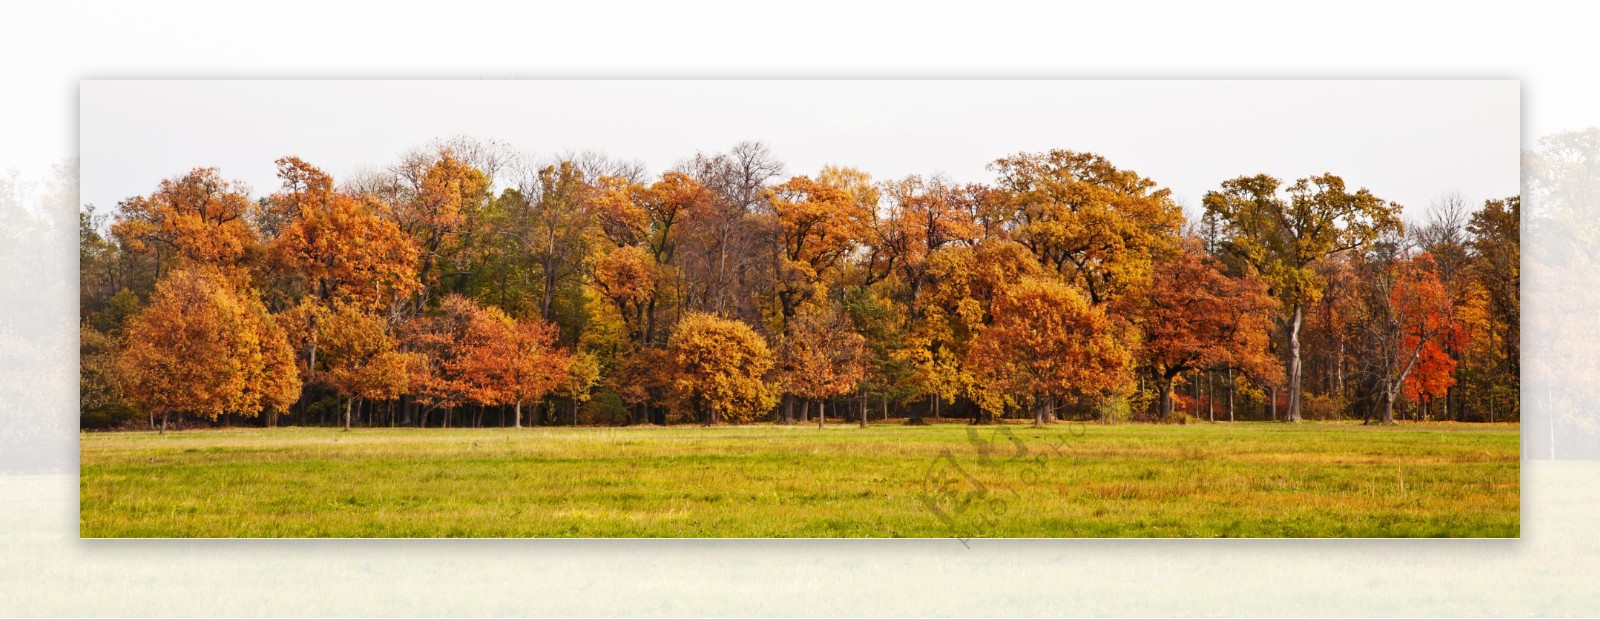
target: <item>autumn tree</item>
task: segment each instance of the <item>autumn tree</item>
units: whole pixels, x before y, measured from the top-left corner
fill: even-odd
[[[322,304],[351,303],[367,310],[381,309],[418,291],[418,251],[412,239],[401,232],[398,226],[386,217],[387,207],[372,196],[357,197],[334,189],[331,176],[297,158],[289,157],[277,161],[284,189],[267,200],[279,214],[281,228],[269,246],[272,254],[282,268],[299,277],[305,289]]]
[[[479,309],[474,302],[460,295],[451,294],[444,297],[436,311],[415,316],[401,325],[402,342],[404,350],[417,354],[408,366],[412,394],[424,407],[424,425],[428,414],[431,410],[444,409],[441,424],[448,428],[453,409],[472,400],[474,385],[469,377],[461,373],[472,364],[466,359],[469,349],[465,343],[472,320]]]
[[[212,419],[229,412],[251,417],[265,410],[282,410],[299,395],[300,382],[284,332],[274,322],[257,299],[239,290],[213,267],[190,267],[169,272],[158,284],[148,307],[131,320],[127,328],[127,343],[120,360],[126,391],[131,400],[161,418],[161,432],[165,432],[170,414],[179,413]]]
[[[590,259],[590,279],[615,305],[629,329],[630,339],[639,345],[659,345],[664,330],[660,328],[664,306],[681,300],[677,291],[683,283],[681,270],[676,264],[684,220],[696,213],[704,214],[711,211],[715,196],[692,178],[680,172],[667,172],[656,182],[647,186],[611,178],[602,178],[595,202],[596,219],[606,239],[605,248]]]
[[[1288,392],[1287,421],[1300,421],[1302,370],[1300,332],[1306,309],[1320,297],[1323,284],[1314,267],[1329,257],[1360,248],[1384,234],[1400,230],[1399,204],[1383,200],[1364,188],[1351,192],[1340,177],[1327,174],[1300,179],[1280,192],[1282,182],[1269,175],[1245,176],[1223,182],[1221,189],[1207,193],[1203,200],[1207,216],[1218,224],[1223,250],[1237,263],[1264,278],[1288,315],[1282,319],[1288,343],[1285,368]]]
[[[119,203],[118,219],[111,227],[111,233],[133,253],[154,253],[157,279],[164,273],[168,265],[207,265],[230,271],[241,265],[258,240],[247,222],[253,207],[246,188],[239,183],[223,179],[216,168],[197,168],[181,177],[161,181],[158,190],[148,196],[134,197]]]
[[[979,231],[973,215],[981,190],[972,186],[958,186],[941,177],[926,178],[912,175],[902,179],[885,182],[880,190],[884,198],[883,209],[872,209],[865,242],[868,252],[864,259],[867,283],[898,276],[903,289],[902,301],[908,306],[928,282],[928,258],[939,249],[953,243],[971,243],[976,241]]]
[[[1469,269],[1474,279],[1485,288],[1490,312],[1496,327],[1494,336],[1501,344],[1498,351],[1499,375],[1503,381],[1517,382],[1520,374],[1521,316],[1520,312],[1521,238],[1521,199],[1517,195],[1508,198],[1487,200],[1482,209],[1470,215],[1468,226],[1471,235],[1470,248],[1476,259]]]
[[[690,411],[706,425],[727,421],[737,423],[749,421],[774,406],[776,394],[765,379],[774,364],[773,356],[764,340],[745,323],[695,311],[687,315],[677,326],[668,342],[668,354],[674,370],[672,399]]]
[[[569,382],[571,356],[557,347],[557,331],[554,325],[536,317],[521,321],[514,320],[497,307],[470,310],[461,345],[464,350],[450,368],[466,385],[466,398],[481,405],[511,404],[515,407],[514,427],[522,427],[523,404],[540,402],[553,391]]]
[[[783,386],[786,392],[800,397],[803,405],[809,408],[811,402],[852,393],[865,378],[867,355],[865,340],[856,330],[848,314],[835,306],[813,304],[801,309],[791,324],[788,337],[784,340],[781,357]],[[817,420],[819,429],[825,425],[825,415],[819,403]],[[787,410],[785,422],[792,421]]]
[[[394,399],[407,392],[410,386],[409,369],[412,359],[406,354],[399,351],[385,321],[380,317],[363,312],[357,305],[341,303],[335,306],[318,328],[317,337],[323,352],[324,381],[345,396],[343,425],[346,432],[351,428],[354,403],[361,401],[377,401]]]
[[[563,161],[542,167],[521,182],[517,221],[507,234],[520,242],[518,248],[531,256],[537,268],[540,286],[539,311],[542,318],[549,320],[553,318],[553,305],[558,288],[578,275],[587,247],[587,232],[593,220],[591,202],[593,188],[586,180],[582,170],[571,161]]]
[[[1424,253],[1412,257],[1386,256],[1380,251],[1369,278],[1372,288],[1372,310],[1366,318],[1366,327],[1376,346],[1368,362],[1378,387],[1379,420],[1384,424],[1394,423],[1394,404],[1421,365],[1432,364],[1414,383],[1424,394],[1426,389],[1441,389],[1450,385],[1439,385],[1438,373],[1453,370],[1454,360],[1439,359],[1445,346],[1460,346],[1462,331],[1455,318],[1453,303],[1439,278],[1431,255]]]
[[[1432,404],[1445,396],[1456,383],[1455,371],[1459,362],[1449,351],[1458,349],[1465,341],[1464,329],[1458,327],[1444,331],[1437,337],[1422,341],[1420,336],[1425,328],[1419,328],[1404,336],[1400,344],[1401,348],[1420,347],[1416,365],[1402,383],[1402,395],[1406,400],[1422,405],[1424,414],[1428,414]]]
[[[357,188],[359,194],[390,201],[389,215],[402,231],[413,238],[419,253],[418,279],[424,294],[446,277],[454,278],[452,288],[462,287],[481,244],[481,213],[488,200],[491,180],[488,174],[462,159],[451,149],[445,148],[432,155],[413,154],[392,170],[394,182],[376,181]]]
[[[912,365],[908,387],[915,393],[931,399],[936,415],[943,402],[961,395],[972,396],[984,412],[1001,411],[1003,394],[979,388],[967,364],[969,346],[976,334],[992,321],[992,306],[1007,285],[1027,278],[1047,275],[1026,247],[1012,241],[991,239],[973,246],[957,245],[942,248],[930,255],[928,270],[930,282],[917,301],[919,320],[915,320],[904,344],[895,354]],[[912,424],[921,420],[913,415]]]
[[[854,251],[863,237],[877,201],[877,193],[863,173],[853,169],[826,167],[816,180],[805,176],[797,176],[768,190],[767,197],[776,216],[779,248],[774,268],[775,294],[783,322],[793,318],[801,305],[817,296],[827,277],[833,274]]]
[[[1166,416],[1173,412],[1172,387],[1174,379],[1185,373],[1217,367],[1254,366],[1271,360],[1268,345],[1271,313],[1277,310],[1277,302],[1267,293],[1264,283],[1254,276],[1228,277],[1217,262],[1204,254],[1198,239],[1185,239],[1181,253],[1154,265],[1154,276],[1148,291],[1141,295],[1127,297],[1115,308],[1132,317],[1143,333],[1143,343],[1138,356],[1159,390],[1159,415]]]
[[[1102,397],[1129,390],[1133,353],[1137,344],[1136,333],[1108,317],[1104,307],[1092,305],[1087,297],[1070,286],[1050,278],[1030,277],[1003,288],[993,303],[993,320],[976,334],[966,359],[979,384],[989,391],[1011,397],[990,398],[980,403],[995,413],[1013,397],[1023,400],[1015,403],[1031,405],[1036,427],[1045,423],[1049,398],[1072,399]]]
[[[659,415],[658,404],[671,401],[676,379],[670,351],[666,348],[642,347],[633,350],[620,359],[608,378],[604,381],[623,401],[634,409],[633,422],[638,424],[649,423],[665,424],[665,419]]]
[[[996,191],[990,199],[1002,204],[1011,217],[1014,238],[1032,251],[1043,266],[1053,270],[1085,292],[1092,303],[1099,304],[1113,300],[1126,291],[1146,286],[1152,261],[1175,248],[1176,237],[1183,223],[1183,212],[1166,189],[1131,170],[1120,169],[1099,155],[1054,149],[1045,153],[1023,153],[997,160],[989,167],[997,173]]]

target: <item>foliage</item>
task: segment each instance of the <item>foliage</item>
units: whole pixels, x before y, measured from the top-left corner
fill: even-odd
[[[1325,283],[1315,268],[1330,257],[1367,246],[1386,234],[1398,233],[1403,227],[1399,218],[1401,205],[1381,199],[1363,187],[1351,193],[1342,178],[1329,173],[1299,179],[1286,188],[1278,178],[1263,174],[1236,178],[1222,183],[1222,187],[1203,196],[1207,222],[1218,228],[1222,249],[1241,269],[1261,275],[1288,314],[1284,319],[1288,340],[1285,372],[1288,383],[1289,404],[1286,416],[1291,422],[1300,420],[1302,365],[1299,337],[1306,307],[1320,299]]]
[[[865,378],[867,359],[865,338],[858,333],[848,314],[833,305],[818,306],[812,305],[801,310],[790,326],[790,333],[782,349],[782,383],[787,392],[804,398],[823,399],[847,394],[855,391]]]
[[[672,398],[707,424],[726,422],[736,423],[749,421],[772,408],[776,402],[776,394],[765,379],[775,362],[764,340],[743,323],[702,313],[694,313],[683,318],[668,342],[668,355],[673,367]]]
[[[1070,286],[1050,279],[1028,278],[1002,289],[993,306],[993,321],[978,332],[966,359],[979,385],[988,392],[1010,394],[1026,398],[1037,408],[1042,398],[1080,399],[1111,396],[1128,391],[1133,351],[1137,343],[1136,334],[1121,323],[1109,319],[1103,307],[1093,307],[1087,297]],[[998,413],[999,402],[985,401],[981,404]]]
[[[692,156],[650,175],[641,164],[584,151],[536,161],[492,140],[453,137],[406,153],[391,165],[339,180],[297,156],[277,159],[281,188],[260,198],[208,167],[166,180],[107,215],[86,207],[79,216],[84,419],[111,410],[252,416],[288,412],[294,424],[329,422],[318,403],[333,395],[369,423],[484,423],[530,404],[542,424],[599,398],[632,414],[587,415],[594,422],[661,423],[678,418],[737,423],[759,418],[774,401],[860,405],[918,424],[925,412],[991,421],[1032,408],[1036,419],[1138,417],[1155,400],[1171,411],[1174,381],[1214,390],[1196,401],[1223,404],[1234,419],[1296,418],[1303,390],[1368,411],[1389,399],[1451,419],[1515,419],[1519,364],[1520,199],[1491,200],[1474,212],[1454,196],[1411,236],[1403,236],[1397,207],[1328,173],[1287,184],[1265,175],[1236,177],[1205,196],[1203,219],[1189,223],[1168,189],[1095,153],[1057,149],[997,158],[988,183],[914,174],[878,181],[864,170],[836,164],[793,175],[759,142]],[[1424,252],[1449,304],[1427,311],[1395,293],[1422,290],[1400,276]],[[156,305],[177,278],[208,289],[210,309],[192,316]],[[195,347],[182,360],[130,335],[133,327]],[[189,395],[150,384],[159,374],[201,388]],[[712,362],[723,346],[748,363]],[[1402,348],[1417,348],[1415,368],[1404,372]],[[1442,321],[1456,326],[1425,338]]]
[[[213,419],[228,411],[251,417],[265,409],[282,410],[298,396],[300,381],[283,331],[267,314],[259,301],[240,292],[213,267],[192,267],[170,272],[157,286],[149,306],[130,322],[120,368],[129,399],[155,414],[182,413]]]

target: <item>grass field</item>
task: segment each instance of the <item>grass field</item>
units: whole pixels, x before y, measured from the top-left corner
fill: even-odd
[[[325,428],[227,429],[168,433],[85,433],[81,439],[80,534],[85,537],[1377,537],[1399,536],[1516,537],[1519,533],[1519,437],[1516,425],[1415,424],[1385,427],[1324,423],[1282,424],[1244,423],[1177,426],[1055,424],[1049,427],[885,424],[869,428],[796,426],[485,429],[358,429],[347,433]]]

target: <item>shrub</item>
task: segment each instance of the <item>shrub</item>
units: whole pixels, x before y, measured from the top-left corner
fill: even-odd
[[[1307,393],[1303,395],[1301,413],[1303,418],[1309,420],[1332,420],[1345,418],[1345,412],[1349,405],[1341,396]]]

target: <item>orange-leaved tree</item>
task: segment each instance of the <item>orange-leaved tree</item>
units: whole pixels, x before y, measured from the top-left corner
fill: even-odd
[[[245,186],[223,179],[216,168],[198,168],[180,177],[161,181],[158,190],[148,196],[135,197],[121,202],[118,221],[111,227],[112,235],[134,253],[150,253],[154,255],[158,279],[166,270],[167,265],[208,265],[232,272],[243,263],[257,239],[247,222],[254,205]]]
[[[782,347],[782,381],[787,392],[800,397],[808,409],[812,400],[821,400],[853,392],[865,378],[867,355],[865,338],[857,332],[850,316],[832,304],[821,305],[811,304],[801,309],[790,324],[790,332]],[[825,416],[820,405],[817,420],[819,429],[825,425]]]
[[[461,372],[471,364],[464,359],[469,350],[465,344],[466,336],[477,308],[474,302],[458,294],[450,294],[444,298],[436,312],[415,316],[401,325],[401,340],[405,349],[418,355],[410,366],[412,391],[417,401],[425,406],[423,412],[425,425],[427,415],[436,409],[444,409],[441,425],[449,427],[451,410],[472,400],[474,387],[470,378]]]
[[[557,347],[557,330],[555,325],[537,317],[519,321],[512,318],[496,306],[472,310],[462,341],[463,354],[456,358],[452,368],[466,385],[467,399],[481,405],[513,404],[515,409],[515,427],[522,427],[522,410],[524,403],[538,402],[563,383],[568,376],[572,356]]]
[[[284,189],[267,200],[286,221],[271,245],[271,251],[278,264],[301,279],[306,290],[322,304],[351,303],[368,310],[380,309],[419,290],[417,246],[387,215],[387,206],[372,196],[358,197],[334,190],[331,177],[298,158],[290,157],[277,160]]]
[[[1390,344],[1395,350],[1383,352],[1387,360],[1379,377],[1382,390],[1382,422],[1392,424],[1394,401],[1408,385],[1416,389],[1417,395],[1439,396],[1455,381],[1451,375],[1456,361],[1443,351],[1445,346],[1458,349],[1464,344],[1462,327],[1457,323],[1452,300],[1436,273],[1432,256],[1425,252],[1407,260],[1401,260],[1390,266],[1395,273],[1389,297],[1390,311],[1389,320],[1395,328],[1390,332],[1397,336]]]
[[[1130,386],[1133,352],[1137,344],[1136,332],[1126,324],[1109,318],[1103,306],[1092,305],[1087,297],[1069,285],[1049,277],[1031,277],[1004,288],[992,304],[992,322],[979,330],[968,351],[967,365],[985,390],[1018,398],[1032,405],[1035,426],[1046,423],[1046,403],[1051,399],[1077,399],[1102,397],[1126,391]],[[1002,398],[981,400],[983,406],[1004,406]]]
[[[772,188],[766,194],[777,220],[778,246],[774,290],[784,324],[793,317],[802,305],[816,295],[820,286],[852,253],[864,237],[878,194],[867,181],[864,173],[848,168],[825,167],[816,179],[800,175]]]
[[[148,307],[130,320],[126,330],[127,344],[120,361],[128,396],[146,410],[161,417],[161,432],[165,431],[171,413],[184,413],[214,420],[228,411],[251,417],[267,409],[282,411],[298,394],[300,382],[287,339],[256,297],[236,288],[233,282],[213,267],[191,267],[171,271],[159,281]]]
[[[1150,276],[1150,263],[1161,254],[1172,250],[1183,220],[1182,210],[1167,190],[1131,170],[1119,169],[1099,154],[1054,150],[1044,153],[1022,153],[997,160],[989,167],[999,175],[991,200],[1003,205],[1015,223],[1014,237],[1035,254],[1041,263],[1084,291],[1093,304],[1109,302],[1125,292],[1142,288]]]
[[[1272,363],[1269,342],[1272,317],[1278,306],[1276,300],[1268,294],[1264,283],[1256,276],[1230,277],[1223,273],[1216,261],[1205,255],[1194,239],[1186,239],[1180,252],[1169,259],[1157,262],[1151,287],[1142,294],[1126,297],[1116,307],[1132,317],[1143,333],[1143,344],[1139,355],[1159,391],[1159,413],[1163,418],[1173,412],[1172,387],[1174,379],[1183,373],[1217,367],[1254,367]]]
[[[999,239],[987,239],[974,246],[956,245],[944,247],[930,254],[928,270],[929,283],[915,303],[921,319],[912,322],[907,342],[894,354],[912,367],[906,387],[913,393],[931,398],[936,415],[943,402],[964,394],[979,404],[980,415],[1002,410],[1009,401],[1009,394],[979,388],[966,363],[971,340],[991,319],[991,307],[1003,288],[1024,278],[1044,276],[1045,272],[1027,248],[1015,242]],[[914,413],[910,424],[922,422]]]

